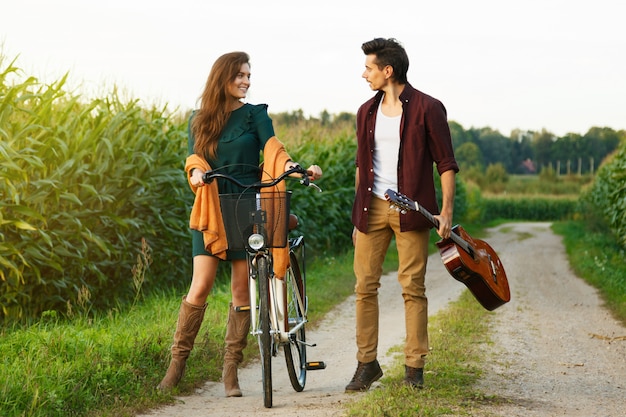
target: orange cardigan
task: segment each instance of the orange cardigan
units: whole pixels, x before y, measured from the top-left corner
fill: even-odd
[[[207,251],[221,259],[226,259],[227,240],[221,212],[217,182],[215,181],[202,187],[195,187],[188,182],[195,195],[195,198],[190,217],[190,228],[203,232],[204,243]],[[261,180],[266,181],[275,178],[284,172],[285,164],[291,160],[283,145],[274,135],[267,142],[263,151],[264,160]],[[289,249],[287,245],[285,248],[273,248],[274,268],[275,277],[283,278],[289,265]],[[190,171],[195,168],[206,172],[211,169],[206,160],[197,154],[192,154],[187,158],[185,166],[188,180]],[[276,187],[263,189],[267,191],[286,191],[285,183],[281,182]]]
[[[195,197],[190,216],[189,227],[202,232],[205,248],[209,253],[225,261],[226,257],[226,251],[228,247],[219,200],[218,186],[216,181],[201,187],[196,187],[191,184],[189,172],[193,169],[199,169],[204,172],[210,170],[211,168],[204,158],[196,154],[192,154],[186,159],[185,169],[190,187],[194,193]]]

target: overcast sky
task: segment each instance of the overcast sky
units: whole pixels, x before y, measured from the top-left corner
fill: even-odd
[[[310,1],[292,0],[169,0],[0,0],[0,49],[5,56],[2,68],[17,56],[17,67],[47,83],[69,72],[70,87],[80,86],[80,93],[101,97],[116,85],[129,96],[150,104],[186,109],[195,107],[213,61],[223,53],[241,49],[251,54],[252,84],[247,101],[268,104],[272,113],[302,109],[307,116],[318,116],[322,111],[355,113],[359,105],[373,94],[361,76],[365,58],[360,49],[362,43],[375,37],[395,37],[405,46],[410,58],[409,83],[444,102],[450,119],[466,127],[491,127],[508,136],[512,129],[535,130],[546,129],[560,136],[570,132],[583,134],[592,126],[626,129],[626,57],[625,2],[621,0],[436,0],[383,1],[325,0]]]

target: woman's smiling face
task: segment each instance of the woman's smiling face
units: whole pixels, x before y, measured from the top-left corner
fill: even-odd
[[[228,91],[231,96],[237,100],[241,99],[246,97],[247,91],[250,86],[250,67],[248,63],[243,63],[241,67],[235,78],[230,84],[228,88]]]

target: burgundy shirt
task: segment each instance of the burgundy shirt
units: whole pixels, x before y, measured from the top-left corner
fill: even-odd
[[[433,174],[433,163],[436,164],[439,175],[449,170],[459,171],[454,155],[445,106],[438,100],[417,90],[407,83],[400,96],[403,108],[400,130],[400,145],[397,169],[398,191],[420,204],[433,214],[438,214],[439,210],[436,198]],[[356,163],[359,175],[359,182],[352,211],[352,223],[362,232],[367,233],[368,212],[373,194],[374,173],[373,169],[374,135],[377,110],[384,93],[380,90],[376,95],[362,105],[357,112],[356,130],[357,138],[357,150]],[[406,231],[433,227],[420,213],[411,211],[400,217],[401,231]]]

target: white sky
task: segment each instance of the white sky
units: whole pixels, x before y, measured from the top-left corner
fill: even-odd
[[[268,103],[272,113],[302,109],[307,116],[318,116],[322,111],[355,113],[359,105],[373,94],[361,76],[365,58],[359,46],[374,37],[396,37],[406,48],[410,58],[409,83],[444,102],[450,119],[468,127],[491,127],[508,136],[512,129],[537,130],[546,129],[560,136],[570,132],[583,134],[592,126],[626,129],[626,3],[622,0],[409,0],[405,1],[339,0],[169,0],[0,0],[0,50],[5,56],[2,68],[17,56],[17,67],[47,83],[56,80],[69,71],[70,86],[82,94],[102,97],[116,85],[129,97],[143,100],[146,104],[188,109],[196,105],[212,63],[221,54],[239,49],[250,53],[253,78],[248,100],[252,103]]]

